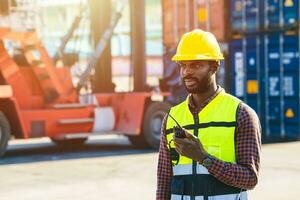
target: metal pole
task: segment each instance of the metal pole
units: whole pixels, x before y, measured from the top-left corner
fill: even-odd
[[[97,56],[98,57],[94,66],[95,70],[94,78],[92,81],[92,88],[93,92],[112,92],[114,89],[112,81],[112,74],[111,67],[112,69],[111,60],[111,55],[110,40],[108,40],[106,45],[104,45],[103,53],[101,51],[101,58]],[[91,27],[92,35],[96,50],[97,52],[97,46],[109,26],[111,18],[111,0],[89,0],[90,5],[91,19]]]
[[[127,1],[124,1],[120,8],[113,16],[108,27],[102,32],[104,32],[102,36],[97,43],[96,49],[95,51],[89,60],[87,68],[84,72],[80,78],[77,88],[78,92],[85,85],[93,69],[94,70],[95,68],[95,79],[94,86],[95,92],[110,92],[114,91],[114,86],[112,82],[111,65],[111,59],[107,59],[107,57],[101,57],[106,55],[105,54],[106,49],[110,43],[110,40],[113,33],[113,31],[122,15],[121,14],[122,11]],[[103,62],[98,62],[99,58],[103,59]],[[108,58],[111,58],[110,51],[108,52],[110,57]],[[105,62],[109,62],[110,63],[105,63]]]
[[[53,58],[53,62],[55,63],[59,60],[57,59],[63,58],[63,53],[66,46],[70,40],[73,36],[74,32],[76,31],[80,24],[80,22],[82,18],[83,13],[86,8],[85,6],[82,6],[80,9],[79,13],[74,19],[71,26],[65,36],[62,38],[61,43],[54,57]]]
[[[145,0],[130,0],[130,7],[131,29],[131,63],[134,70],[133,69],[134,75],[134,85],[133,89],[136,93],[137,92],[145,91],[146,85],[146,72],[145,39]]]

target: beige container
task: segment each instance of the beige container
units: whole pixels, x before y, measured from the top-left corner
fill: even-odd
[[[217,38],[218,42],[226,42],[229,21],[228,20],[228,12],[229,0],[162,0],[163,18],[163,42],[165,47],[170,48],[175,47],[179,41],[182,34],[191,30],[198,28],[212,32]]]

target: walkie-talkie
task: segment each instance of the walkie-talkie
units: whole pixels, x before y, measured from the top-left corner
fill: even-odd
[[[173,127],[173,132],[174,130],[175,137],[180,138],[186,138],[185,132],[178,122],[176,121],[174,117],[172,117],[168,112],[168,116],[170,116],[172,120],[176,123],[176,126]]]

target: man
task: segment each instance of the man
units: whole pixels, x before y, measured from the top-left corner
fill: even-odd
[[[257,183],[260,159],[261,131],[259,120],[255,112],[248,106],[236,98],[226,93],[216,82],[216,73],[219,67],[220,61],[224,59],[216,39],[213,34],[198,29],[183,35],[177,49],[176,55],[172,59],[179,63],[181,77],[189,94],[186,100],[176,106],[172,107],[169,113],[165,118],[163,123],[157,175],[158,179],[156,200],[176,199],[207,200],[243,200],[247,199],[247,190],[254,188]],[[176,123],[170,116],[174,118],[184,130],[185,138],[174,137]]]

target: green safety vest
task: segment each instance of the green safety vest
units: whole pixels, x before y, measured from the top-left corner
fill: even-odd
[[[224,91],[221,91],[211,102],[202,109],[195,118],[190,111],[188,104],[188,98],[180,104],[174,107],[172,107],[169,113],[177,120],[180,125],[199,138],[205,150],[211,155],[221,160],[232,163],[236,163],[235,146],[236,114],[239,105],[241,101],[235,97],[228,94]],[[168,116],[166,127],[166,137],[169,150],[171,155],[173,167],[173,177],[171,187],[172,195],[172,199],[204,199],[204,200],[212,197],[216,200],[223,199],[247,199],[247,194],[239,188],[232,187],[219,181],[211,175],[209,173],[207,169],[195,161],[187,157],[177,155],[177,160],[174,160],[175,146],[173,140],[173,128],[177,124]]]

